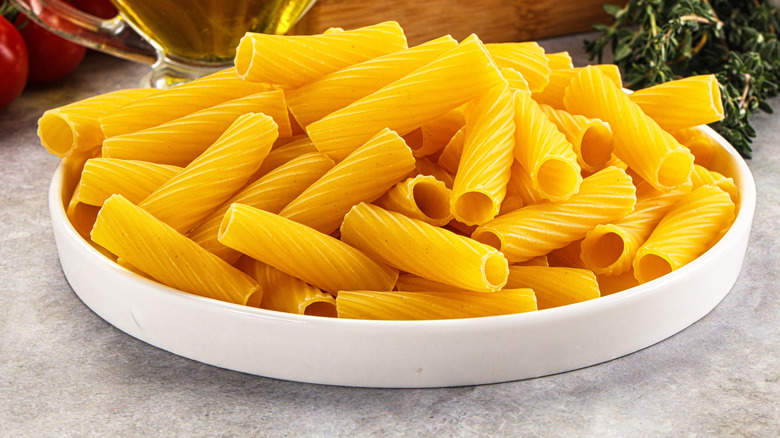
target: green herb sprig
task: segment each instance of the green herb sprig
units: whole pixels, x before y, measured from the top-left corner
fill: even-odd
[[[777,34],[780,29],[780,13],[766,0],[629,0],[624,7],[606,4],[604,10],[614,18],[612,24],[594,24],[602,34],[594,41],[585,41],[585,48],[591,60],[596,59],[601,63],[604,50],[611,44],[613,60],[622,70],[626,88],[638,89],[682,77],[701,74],[715,74],[719,82],[724,106],[725,118],[711,126],[732,144],[743,157],[750,158],[752,150],[750,144],[757,134],[748,119],[758,110],[773,112],[766,100],[780,92],[780,45]]]

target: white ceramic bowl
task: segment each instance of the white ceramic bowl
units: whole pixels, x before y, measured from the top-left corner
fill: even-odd
[[[138,276],[106,259],[79,236],[66,218],[63,199],[68,199],[78,178],[76,166],[66,160],[57,168],[48,195],[55,237],[63,271],[75,292],[88,307],[115,327],[147,343],[182,356],[219,367],[274,378],[334,385],[381,387],[431,387],[482,384],[523,379],[567,371],[604,362],[640,350],[677,333],[703,317],[718,304],[733,286],[742,266],[755,206],[755,184],[748,168],[732,147],[712,130],[704,128],[721,144],[711,167],[734,179],[740,190],[739,211],[733,226],[713,248],[691,263],[663,277],[631,289],[586,302],[524,314],[469,319],[430,321],[376,321],[344,320],[287,314],[245,307],[187,294]]]

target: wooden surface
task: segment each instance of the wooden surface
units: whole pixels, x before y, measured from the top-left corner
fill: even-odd
[[[600,5],[608,0],[438,0],[416,2],[399,0],[319,0],[290,33],[304,34],[319,33],[330,27],[340,27],[350,29],[389,20],[398,21],[405,30],[410,44],[417,44],[433,38],[448,34],[459,40],[474,32],[485,42],[526,41],[590,30],[592,22],[607,22],[609,18]]]

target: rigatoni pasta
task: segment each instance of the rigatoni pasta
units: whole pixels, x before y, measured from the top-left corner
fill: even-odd
[[[700,128],[665,130],[632,101],[663,94],[649,89],[628,98],[621,89],[619,71],[611,65],[574,68],[567,53],[548,54],[535,42],[485,46],[473,35],[459,44],[446,36],[407,50],[401,27],[393,22],[350,31],[331,29],[320,35],[269,38],[269,46],[300,48],[259,59],[261,34],[246,36],[247,74],[262,82],[240,79],[233,68],[170,91],[141,93],[124,105],[107,95],[107,108],[86,108],[78,115],[104,122],[106,140],[71,154],[70,167],[84,165],[65,212],[78,232],[109,259],[132,272],[192,293],[263,309],[308,315],[389,319],[424,319],[473,317],[547,309],[618,292],[680,267],[714,244],[729,227],[741,194],[733,180],[708,167],[716,146]],[[41,136],[64,137],[61,128],[41,122]]]

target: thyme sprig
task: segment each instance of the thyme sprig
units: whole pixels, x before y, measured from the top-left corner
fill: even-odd
[[[591,59],[602,60],[604,50],[611,45],[613,61],[622,69],[626,88],[638,89],[682,77],[700,74],[715,74],[721,85],[725,116],[724,120],[710,125],[731,143],[742,156],[749,158],[752,150],[750,144],[757,134],[748,119],[758,110],[773,112],[766,100],[780,92],[780,44],[777,33],[780,29],[780,14],[767,0],[629,0],[624,7],[607,4],[603,7],[613,18],[612,25],[596,24],[592,27],[602,32],[594,41],[585,41],[585,48]]]

